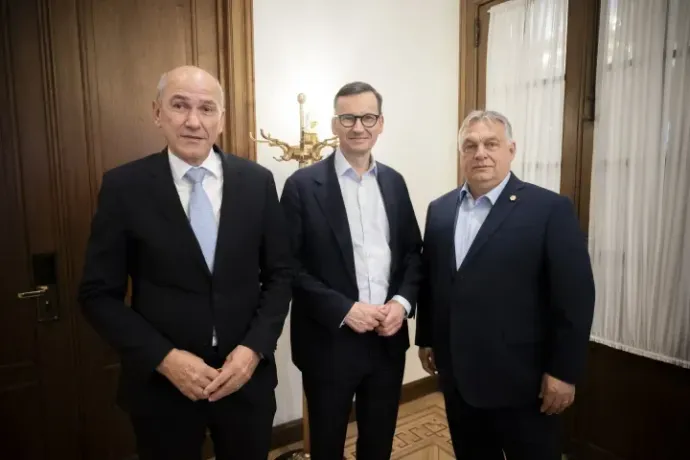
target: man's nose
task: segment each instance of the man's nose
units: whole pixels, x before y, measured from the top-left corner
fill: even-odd
[[[478,159],[482,159],[486,157],[487,156],[486,151],[486,150],[483,144],[480,143],[477,148],[475,153],[474,157]]]
[[[361,119],[357,118],[359,119],[355,119],[355,122],[352,128],[352,130],[356,132],[360,132],[364,131],[364,127],[362,123]]]
[[[186,120],[185,125],[190,128],[197,128],[201,125],[200,124],[199,118],[197,113],[196,110],[191,110]]]

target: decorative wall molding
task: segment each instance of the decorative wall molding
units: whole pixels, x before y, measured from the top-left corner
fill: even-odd
[[[249,136],[249,132],[255,132],[255,111],[253,41],[253,11],[252,0],[218,0],[217,4],[218,32],[219,39],[218,48],[218,58],[219,78],[225,90],[226,106],[226,128],[219,143],[225,151],[255,161],[256,157],[256,146]]]

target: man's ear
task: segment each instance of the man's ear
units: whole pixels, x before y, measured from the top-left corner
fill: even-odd
[[[516,145],[515,141],[511,141],[510,143],[509,150],[511,154],[511,159],[513,159],[515,155],[516,151]]]
[[[218,135],[222,134],[223,131],[225,126],[225,111],[224,109],[221,113],[219,123],[219,128]]]
[[[154,123],[155,123],[157,127],[160,127],[160,115],[161,109],[160,104],[157,100],[153,100],[155,101],[152,101],[152,107],[154,119]]]

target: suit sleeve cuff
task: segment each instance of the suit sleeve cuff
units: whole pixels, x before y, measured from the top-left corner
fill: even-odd
[[[340,323],[339,328],[343,328],[341,327],[345,324],[345,320],[347,316],[347,315],[351,309],[356,303],[357,302],[353,302],[352,304],[343,317]]]
[[[411,311],[411,305],[408,300],[398,294],[391,299],[392,301],[396,301],[401,304],[404,308],[406,312],[406,317],[408,317]]]

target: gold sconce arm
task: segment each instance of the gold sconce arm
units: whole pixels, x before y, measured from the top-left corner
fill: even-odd
[[[335,150],[338,145],[337,137],[329,138],[319,141],[316,133],[306,128],[303,105],[306,100],[306,96],[301,92],[298,96],[300,123],[300,141],[298,145],[291,145],[264,132],[261,128],[260,133],[262,139],[256,139],[252,133],[249,133],[250,139],[257,143],[265,143],[272,147],[279,147],[282,151],[282,156],[273,158],[278,162],[296,160],[300,168],[311,164],[320,161],[323,157],[321,153],[325,147],[331,147]],[[314,129],[316,122],[310,122],[310,129]]]

